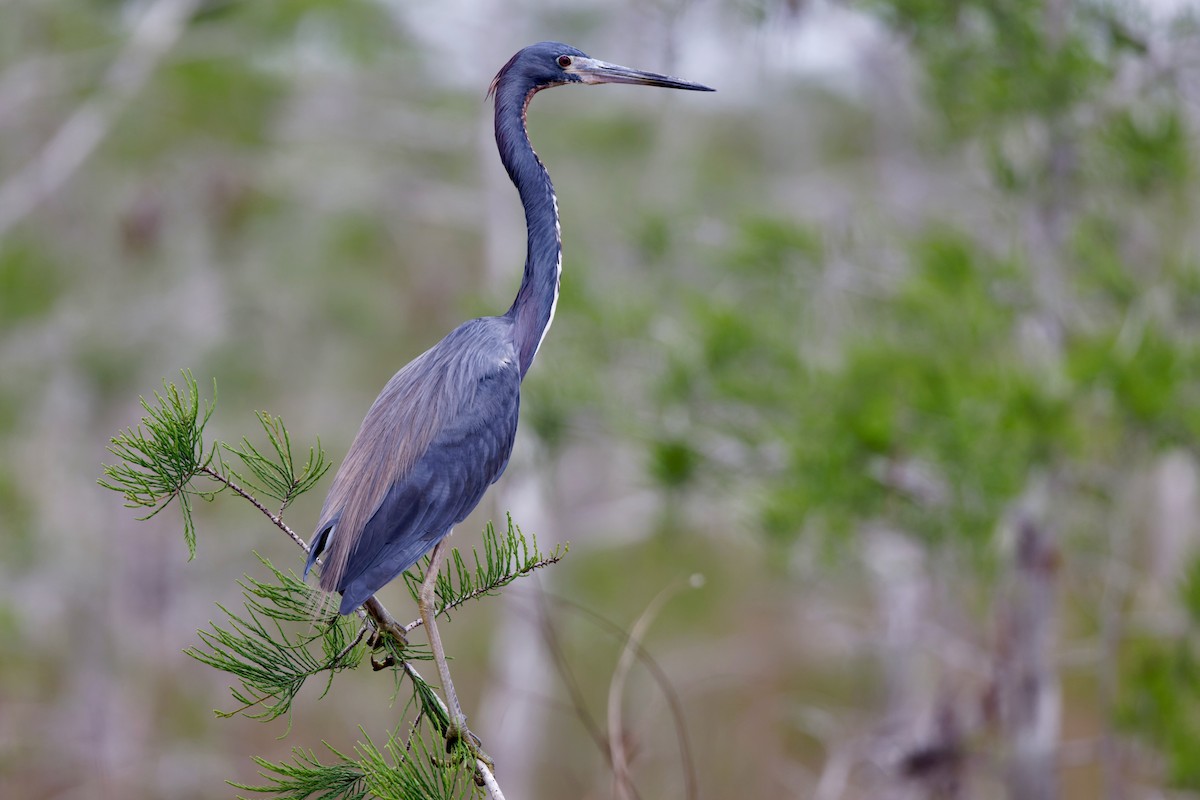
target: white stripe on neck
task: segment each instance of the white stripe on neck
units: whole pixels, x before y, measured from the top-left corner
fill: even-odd
[[[556,249],[557,254],[556,263],[556,273],[554,285],[554,293],[549,315],[538,342],[530,358],[530,364],[534,360],[553,322],[560,293],[560,282],[562,270],[562,256],[561,229],[556,194],[551,186],[548,190],[553,204],[555,229]]]

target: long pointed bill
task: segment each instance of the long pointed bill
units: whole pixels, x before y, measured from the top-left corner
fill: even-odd
[[[716,91],[712,88],[701,84],[682,80],[671,76],[638,70],[593,59],[577,57],[567,71],[576,73],[582,81],[590,84],[617,83],[643,85],[697,91]]]

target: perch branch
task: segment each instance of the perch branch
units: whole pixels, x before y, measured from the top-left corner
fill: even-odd
[[[308,544],[279,517],[238,484],[210,467],[205,467],[200,471],[249,502],[306,552],[310,551]],[[407,644],[406,634],[418,625],[419,621],[411,623],[407,626],[401,625],[373,595],[363,603],[359,613],[364,616],[369,616],[377,629],[393,636],[403,644]],[[479,778],[493,800],[504,800],[504,795],[489,766],[481,759],[477,758],[475,766]],[[401,660],[401,668],[411,679],[422,680],[415,668],[406,660]],[[441,698],[434,693],[434,698],[445,713],[447,708]],[[346,651],[357,645],[365,633],[365,628]],[[471,598],[462,598],[460,604]]]

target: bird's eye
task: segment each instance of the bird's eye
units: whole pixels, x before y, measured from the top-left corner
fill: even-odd
[[[557,63],[560,67],[564,69],[568,67],[572,64],[572,60],[570,56],[566,55],[560,55],[557,59]]]

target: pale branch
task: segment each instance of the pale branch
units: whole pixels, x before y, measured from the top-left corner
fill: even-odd
[[[504,796],[495,778],[489,763],[484,758],[476,758],[476,769],[479,780],[489,793],[493,800],[504,800]],[[423,686],[428,687],[428,685],[409,661],[402,661],[402,669],[408,675],[414,686]],[[440,728],[448,723],[449,715],[447,707],[441,697],[431,691],[429,693],[441,714],[441,721],[434,724]]]
[[[489,794],[495,800],[505,800],[502,791],[493,774],[486,764],[481,760],[477,759],[476,764],[483,783]]]
[[[448,603],[438,611],[439,616],[470,601],[492,593],[499,587],[520,577],[561,560],[563,553],[557,549],[550,556],[540,557],[535,538],[532,547],[535,557],[531,560],[527,558],[519,570],[502,579],[475,585],[471,590]],[[435,726],[444,731],[449,719],[444,700],[429,688],[408,658],[397,657],[396,662],[417,688],[422,713],[435,722]],[[359,615],[370,617],[376,630],[390,635],[399,649],[408,645],[407,634],[420,625],[420,620],[401,626],[376,597],[372,596],[359,609]],[[206,466],[201,471],[253,505],[292,540],[308,553],[308,545],[278,515],[273,513],[249,492],[228,477]],[[485,756],[475,757],[477,782],[485,788],[493,800],[504,800],[504,795]],[[344,656],[353,650],[362,640],[366,633],[366,626],[360,628],[357,636],[330,662],[329,669],[337,669]],[[248,698],[240,696],[245,709],[269,699],[272,695]],[[519,534],[515,534],[510,520],[509,543],[525,542]],[[486,538],[484,547],[490,554],[495,552],[491,538]],[[436,706],[438,714],[429,714],[431,704]],[[479,745],[476,741],[471,748],[473,756]],[[515,555],[515,544],[511,552]],[[267,712],[275,711],[273,706]]]
[[[622,719],[622,702],[626,680],[649,627],[658,615],[665,603],[687,588],[700,588],[703,584],[703,575],[694,575],[686,580],[678,580],[662,589],[650,602],[626,637],[620,658],[611,679],[607,705],[608,733],[616,796],[623,799],[635,793],[633,787],[625,745],[624,726]],[[690,767],[691,758],[686,737],[680,740],[682,756],[684,763],[685,797],[694,800],[698,795],[694,772]]]
[[[420,713],[435,721],[435,727],[443,731],[449,719],[444,700],[432,691],[408,659],[399,658],[400,667],[418,689]],[[407,634],[422,623],[419,619],[407,625],[400,625],[376,597],[372,596],[358,609],[360,616],[370,616],[376,630],[387,633],[402,647],[407,645]],[[252,495],[234,481],[206,466],[202,472],[227,487],[236,494],[249,502],[307,553],[310,547],[282,519],[280,515],[274,514]],[[506,800],[487,759],[475,757],[476,782],[483,786],[493,800]],[[495,591],[496,586],[482,585],[439,610],[439,615]],[[514,575],[513,579],[561,560],[561,554],[557,549],[551,556],[539,559]],[[357,635],[332,661],[334,667],[361,642],[368,628],[362,625]],[[430,703],[436,705],[440,715],[429,714]],[[260,762],[260,766],[266,766],[266,762]],[[239,785],[239,788],[254,788]]]
[[[558,607],[571,610],[590,620],[598,626],[609,631],[629,648],[643,664],[661,690],[667,702],[680,748],[680,755],[685,776],[685,786],[692,792],[696,792],[696,769],[684,720],[682,703],[664,670],[654,657],[635,639],[619,625],[591,609],[566,597],[547,592],[539,592],[539,598],[543,603],[545,598],[553,599]],[[576,703],[577,711],[582,712],[581,721],[588,727],[602,754],[612,767],[611,755],[607,742],[581,704]],[[549,637],[553,637],[552,626],[547,624],[543,630]],[[564,667],[560,661],[560,671]]]

